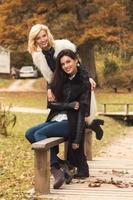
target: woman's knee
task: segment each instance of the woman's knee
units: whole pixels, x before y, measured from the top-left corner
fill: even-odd
[[[31,129],[28,129],[25,134],[26,139],[31,143],[35,142],[34,138],[34,134],[32,130],[31,132]]]
[[[37,130],[34,134],[34,137],[36,142],[39,141],[40,141],[47,138],[47,136],[46,136],[44,131],[43,133],[40,129],[38,132]]]

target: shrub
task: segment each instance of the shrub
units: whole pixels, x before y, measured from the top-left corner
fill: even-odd
[[[112,60],[109,60],[107,57],[104,62],[104,75],[105,77],[115,73],[117,71],[118,71],[119,66],[118,66],[116,62]]]
[[[133,78],[132,73],[133,75],[133,69],[130,68],[130,70],[128,70],[126,68],[122,70],[118,73],[113,74],[112,76],[108,76],[108,77],[105,81],[106,86],[110,86],[111,87],[115,86],[120,88],[124,88],[131,87],[132,89],[133,85]],[[130,71],[130,74],[129,72]]]
[[[6,109],[4,106],[0,105],[0,134],[3,134],[1,135],[7,136],[11,134],[12,133],[8,131],[8,127],[14,128],[13,127],[15,126],[16,122],[16,115],[10,112],[10,110],[11,106],[10,106]]]

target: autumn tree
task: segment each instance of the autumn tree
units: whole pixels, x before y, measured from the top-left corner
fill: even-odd
[[[132,28],[133,11],[132,0],[74,0],[73,1],[69,0],[44,0],[46,1],[38,0],[29,0],[31,1],[23,0],[8,0],[4,1],[0,1],[0,38],[1,44],[0,44],[13,50],[22,51],[26,51],[27,47],[27,40],[28,34],[30,29],[33,24],[40,23],[47,24],[56,38],[67,38],[76,43],[79,48],[79,53],[83,59],[83,64],[89,67],[92,76],[95,77],[96,72],[94,51],[95,47],[103,49],[106,53],[111,52],[117,53],[121,57],[125,57],[128,55],[132,55],[132,43],[133,39]]]

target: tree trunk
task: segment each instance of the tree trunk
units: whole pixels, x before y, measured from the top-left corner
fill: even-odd
[[[87,70],[89,74],[89,77],[91,77],[96,80],[96,67],[95,63],[94,48],[94,44],[93,46],[92,42],[87,42],[83,44],[78,47],[78,53],[81,59],[82,63],[82,64]]]

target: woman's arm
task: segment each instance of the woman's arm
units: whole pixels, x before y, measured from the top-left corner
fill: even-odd
[[[51,89],[49,88],[48,87],[47,93],[48,101],[50,102],[55,101],[55,97]]]
[[[89,81],[91,85],[91,90],[94,90],[96,87],[96,82],[93,80],[95,79],[89,78]]]
[[[78,115],[77,126],[75,140],[74,138],[73,144],[80,144],[81,137],[83,133],[85,125],[85,120],[86,106],[87,105],[83,104],[82,105],[81,104],[78,112]]]
[[[68,103],[53,102],[48,102],[48,108],[55,110],[61,111],[66,110],[78,110],[79,108],[79,103],[76,101]]]
[[[85,79],[87,83],[88,82],[88,80],[91,85],[91,90],[94,90],[96,87],[96,83],[94,79],[90,77],[89,76],[89,75],[86,69],[82,67],[79,68],[82,68],[82,76],[85,82]]]

